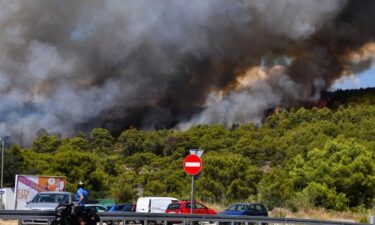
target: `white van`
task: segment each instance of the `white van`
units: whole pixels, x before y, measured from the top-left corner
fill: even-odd
[[[140,197],[142,198],[138,198],[136,206],[136,212],[147,213],[165,213],[166,209],[167,209],[168,205],[174,201],[178,201],[178,199],[170,197]]]

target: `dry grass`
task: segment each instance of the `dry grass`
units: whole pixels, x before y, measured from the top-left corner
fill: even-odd
[[[214,209],[218,212],[221,212],[225,210],[226,209],[222,204],[216,203],[203,203],[208,207]]]
[[[328,211],[325,209],[309,209],[303,210],[296,212],[292,212],[286,209],[279,208],[275,208],[270,212],[270,216],[279,217],[296,218],[315,219],[328,220],[332,220],[352,222],[357,222],[366,223],[372,213],[370,210],[366,210],[362,212],[353,212],[349,211],[339,212],[334,212]]]
[[[18,223],[18,221],[16,220],[0,220],[0,225],[17,225]]]
[[[282,208],[276,208],[269,212],[270,216],[275,217],[299,218],[309,219],[330,220],[353,222],[368,223],[370,215],[375,215],[375,210],[371,211],[372,210],[362,210],[359,212],[346,211],[342,212],[329,211],[325,209],[309,209],[301,210],[297,212],[293,212],[289,210]],[[205,205],[216,210],[218,212],[224,211],[226,207],[221,204],[217,203],[205,204]]]

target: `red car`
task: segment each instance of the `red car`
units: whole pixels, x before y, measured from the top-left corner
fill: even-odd
[[[166,212],[167,213],[189,214],[190,214],[191,206],[191,201],[179,201],[177,202],[172,202],[172,203],[168,205]],[[217,212],[213,209],[209,208],[201,203],[197,202],[194,202],[193,207],[193,214],[217,214]]]

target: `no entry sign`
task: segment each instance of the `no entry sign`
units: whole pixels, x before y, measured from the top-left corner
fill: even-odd
[[[202,167],[202,163],[201,158],[194,154],[189,154],[184,160],[184,169],[187,174],[191,175],[195,175],[199,173],[201,171]]]

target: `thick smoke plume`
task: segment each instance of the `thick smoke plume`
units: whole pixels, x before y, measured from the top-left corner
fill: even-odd
[[[147,129],[169,127],[186,128],[197,123],[243,123],[251,121],[260,121],[264,110],[277,105],[297,105],[304,101],[317,99],[321,90],[328,88],[337,79],[369,68],[374,62],[373,42],[375,35],[375,1],[315,0],[204,0],[167,0],[153,1],[143,0],[71,1],[49,0],[2,0],[0,6],[0,136],[11,136],[15,142],[29,143],[40,129],[66,136],[98,126],[103,126],[117,132],[131,125]]]

